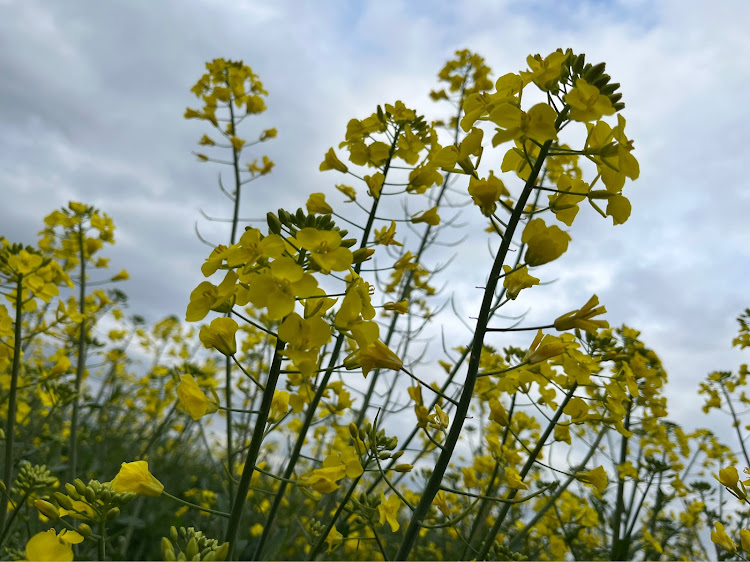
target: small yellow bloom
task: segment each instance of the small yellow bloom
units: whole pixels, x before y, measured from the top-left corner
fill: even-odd
[[[384,304],[384,309],[390,311],[394,311],[399,314],[404,314],[408,313],[409,307],[409,301],[405,299],[401,301],[395,302],[388,302]]]
[[[345,367],[350,370],[361,366],[363,374],[366,377],[371,370],[381,368],[399,371],[403,365],[401,359],[382,342],[378,339],[364,348],[358,350],[344,360]]]
[[[731,492],[735,496],[742,500],[746,499],[747,495],[744,484],[739,482],[739,475],[737,470],[733,465],[720,470],[718,477],[714,476],[717,480]]]
[[[180,407],[189,413],[192,419],[196,421],[206,415],[217,411],[218,407],[217,401],[213,398],[208,398],[198,385],[192,375],[185,374],[181,376],[181,381],[177,388],[177,393]]]
[[[347,166],[339,160],[332,148],[326,153],[324,160],[320,165],[319,170],[322,171],[333,170],[337,170],[345,174],[348,170]]]
[[[400,526],[398,520],[398,516],[401,506],[401,501],[397,495],[391,494],[387,500],[381,491],[381,502],[378,506],[379,520],[380,525],[384,525],[386,522],[390,525],[392,533],[399,530]]]
[[[532,343],[524,359],[528,363],[533,364],[541,362],[553,357],[560,355],[565,352],[565,348],[570,344],[564,342],[559,338],[549,335],[543,335],[541,328]]]
[[[512,268],[508,265],[504,265],[503,269],[506,274],[504,278],[503,285],[507,290],[507,294],[510,299],[515,300],[522,289],[529,288],[540,283],[540,279],[533,277],[528,274],[528,269],[526,266],[511,272]]]
[[[555,225],[547,227],[543,219],[532,219],[526,226],[522,234],[522,242],[528,245],[525,257],[527,264],[532,267],[542,265],[557,259],[567,250],[568,244],[571,238],[568,234]]]
[[[129,276],[128,272],[124,269],[119,272],[119,273],[112,277],[111,281],[121,281],[128,280]]]
[[[268,423],[277,423],[286,415],[289,409],[289,402],[290,396],[288,392],[275,390],[268,418]]]
[[[330,206],[325,200],[325,195],[322,193],[312,193],[309,197],[306,206],[309,213],[320,214],[329,214],[333,213],[333,209]]]
[[[329,532],[325,540],[328,545],[326,552],[329,553],[333,550],[339,545],[343,542],[343,535],[337,530],[335,524]]]
[[[61,540],[56,533],[54,529],[50,529],[45,532],[38,533],[31,537],[27,543],[25,549],[26,559],[32,561],[73,561],[73,552],[70,544]]]
[[[599,328],[605,329],[609,327],[607,320],[591,320],[592,317],[606,313],[606,308],[603,306],[599,306],[599,301],[597,296],[593,295],[581,309],[569,312],[557,318],[554,322],[555,328],[559,331],[564,331],[576,328],[583,330],[590,333],[596,333]]]
[[[582,77],[576,80],[575,88],[565,95],[565,102],[571,107],[570,118],[577,121],[585,122],[598,120],[604,115],[611,115],[615,113],[615,109],[612,105],[611,101],[607,95],[602,95],[597,87],[589,84]]]
[[[415,224],[420,223],[426,223],[432,226],[438,225],[440,222],[440,217],[437,213],[437,206],[417,214],[411,217],[411,222]]]
[[[236,333],[239,327],[237,323],[234,319],[227,317],[221,317],[213,320],[209,326],[203,326],[200,331],[199,337],[204,346],[209,349],[213,348],[227,356],[233,356],[236,352]]]
[[[157,497],[161,495],[164,489],[163,484],[156,479],[148,470],[148,463],[145,461],[136,461],[128,463],[123,462],[119,472],[111,483],[113,490],[118,493],[122,493],[129,492],[148,497]]]
[[[712,542],[720,546],[726,550],[732,553],[736,551],[736,546],[732,539],[728,536],[724,530],[724,527],[722,523],[717,522],[715,525],[715,530],[711,531],[710,537]]]
[[[608,476],[602,465],[592,470],[581,472],[577,472],[575,475],[576,479],[582,482],[590,484],[596,488],[598,492],[603,492],[606,488],[608,484]]]
[[[513,489],[520,490],[528,490],[528,486],[522,481],[520,475],[516,469],[510,466],[505,468],[505,480],[508,487]]]

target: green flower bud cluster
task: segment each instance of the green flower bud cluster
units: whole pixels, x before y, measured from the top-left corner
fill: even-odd
[[[360,493],[358,497],[353,496],[347,501],[346,508],[351,514],[355,515],[354,522],[358,524],[372,525],[378,522],[379,518],[377,508],[381,503],[380,497],[374,494],[370,494]]]
[[[291,213],[283,209],[279,209],[276,215],[271,212],[267,213],[267,221],[269,228],[269,232],[275,234],[280,234],[283,226],[289,230],[293,237],[298,230],[309,227],[324,231],[337,231],[340,235],[342,239],[342,246],[348,248],[354,245],[358,241],[354,238],[345,238],[349,231],[336,226],[330,214],[306,214],[303,208],[298,208],[295,213]]]
[[[167,561],[218,561],[225,560],[229,551],[229,542],[219,544],[218,540],[206,537],[201,531],[197,531],[192,527],[187,528],[182,527],[178,529],[172,525],[170,529],[170,538],[163,537],[161,541],[161,550],[162,558]]]
[[[596,87],[602,95],[608,96],[615,110],[619,111],[625,108],[625,104],[621,102],[622,94],[617,92],[621,83],[610,83],[611,77],[605,73],[606,63],[602,62],[594,65],[585,62],[585,54],[575,55],[570,50],[567,64],[563,65],[562,83],[567,83],[569,78],[574,85],[576,78],[583,78],[587,83]]]
[[[58,479],[52,475],[45,465],[32,465],[27,460],[21,464],[14,483],[14,491],[25,496],[32,493],[39,493],[54,487],[58,484]]]
[[[308,530],[311,536],[316,539],[324,532],[326,528],[326,524],[314,518],[310,520]]]
[[[491,559],[501,561],[523,561],[528,560],[528,557],[517,552],[513,552],[505,545],[499,545],[496,541],[491,548]]]
[[[91,480],[86,485],[81,479],[77,478],[71,483],[65,483],[65,490],[67,495],[57,491],[52,495],[59,507],[75,513],[74,517],[85,521],[94,522],[111,521],[120,515],[120,508],[137,497],[135,493],[118,493],[113,491],[108,483],[103,484],[95,480]],[[72,502],[84,502],[90,509],[80,509]],[[85,529],[80,533],[85,535]]]

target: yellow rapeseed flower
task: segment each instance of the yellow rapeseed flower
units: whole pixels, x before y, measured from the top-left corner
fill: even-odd
[[[150,497],[157,497],[161,495],[164,489],[163,484],[154,477],[148,470],[148,463],[145,461],[137,461],[128,463],[123,462],[120,470],[113,480],[111,484],[113,490],[118,493],[124,493],[128,492]]]

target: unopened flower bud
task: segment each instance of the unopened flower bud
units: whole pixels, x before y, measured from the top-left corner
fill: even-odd
[[[85,523],[81,523],[78,527],[77,530],[83,537],[88,538],[92,535],[93,531],[89,525]]]
[[[399,464],[394,467],[395,472],[404,473],[409,472],[414,468],[413,465],[409,464]]]
[[[42,514],[48,518],[52,520],[57,520],[60,516],[58,508],[49,502],[44,500],[35,500],[34,504],[37,510]]]
[[[73,506],[72,501],[69,497],[64,494],[60,492],[54,492],[53,495],[58,504],[63,508],[67,510],[73,510]]]

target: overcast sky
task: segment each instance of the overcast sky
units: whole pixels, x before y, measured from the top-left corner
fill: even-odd
[[[309,193],[320,190],[332,196],[342,176],[317,171],[325,151],[342,140],[348,119],[370,115],[376,105],[400,99],[434,119],[449,110],[430,101],[427,94],[437,86],[436,74],[457,49],[468,48],[484,57],[495,77],[524,68],[526,55],[571,47],[591,61],[607,61],[607,72],[622,85],[629,136],[634,139],[642,177],[625,188],[634,208],[629,222],[615,228],[585,205],[570,232],[574,242],[561,260],[537,271],[556,283],[521,294],[529,325],[544,323],[583,304],[595,292],[607,308],[609,324],[634,326],[665,363],[670,379],[670,416],[688,428],[705,425],[730,428],[699,413],[698,383],[712,370],[734,370],[748,356],[730,348],[738,314],[750,304],[750,188],[747,174],[750,71],[750,4],[743,0],[606,1],[392,0],[291,2],[192,0],[64,1],[0,0],[0,183],[4,200],[0,212],[0,232],[10,240],[34,244],[43,216],[73,199],[96,205],[115,219],[117,245],[106,250],[114,272],[127,267],[132,280],[119,286],[129,294],[131,311],[155,320],[173,312],[183,317],[190,292],[203,278],[199,269],[209,250],[195,238],[195,221],[208,239],[226,243],[226,231],[199,218],[199,211],[227,216],[230,206],[216,188],[217,165],[197,163],[191,152],[207,126],[183,119],[184,107],[197,105],[189,90],[212,58],[243,59],[260,77],[269,93],[267,112],[247,122],[246,139],[269,127],[277,127],[279,137],[258,147],[277,164],[272,175],[255,183],[244,200],[243,217],[263,217],[268,210],[303,205]],[[464,274],[453,284],[465,317],[476,315],[487,255],[474,278]],[[486,240],[463,244],[457,261],[485,250]],[[502,340],[494,335],[490,343],[529,345],[533,333]],[[464,209],[462,220],[480,220],[477,209]],[[451,343],[467,343],[465,334]]]

